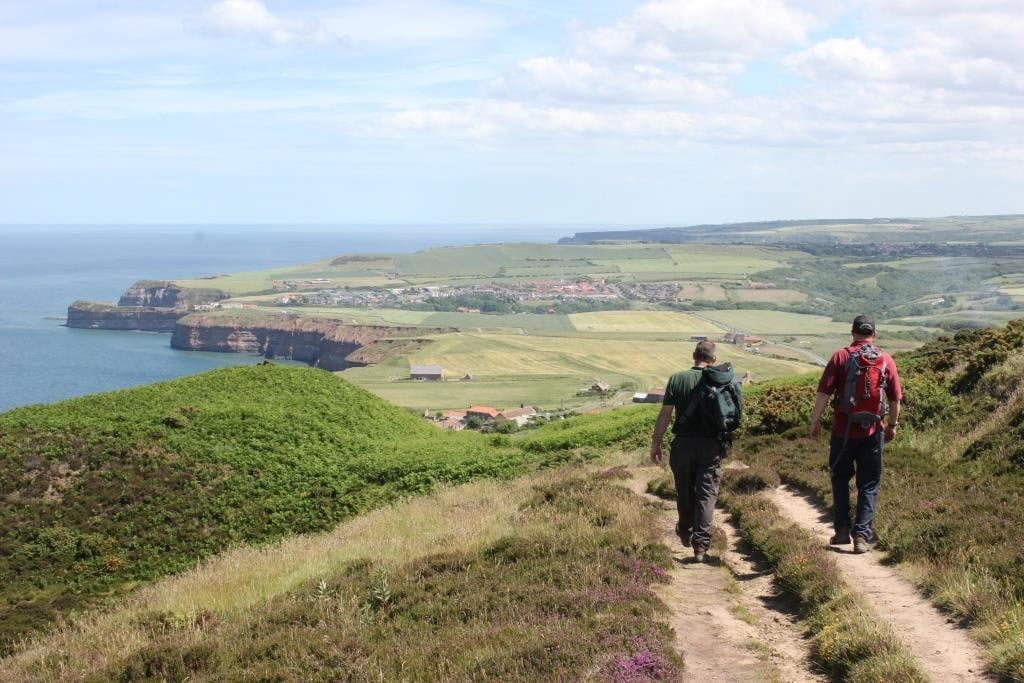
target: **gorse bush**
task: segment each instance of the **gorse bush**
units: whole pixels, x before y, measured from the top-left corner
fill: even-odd
[[[546,461],[563,462],[563,455],[515,447],[506,437],[446,433],[328,372],[266,365],[227,369],[145,387],[85,397],[53,405],[22,408],[0,416],[0,529],[0,652],[16,636],[109,591],[181,569],[232,544],[266,542],[289,534],[325,530],[344,518],[397,498],[429,491],[439,482],[457,483],[480,477],[510,477]]]

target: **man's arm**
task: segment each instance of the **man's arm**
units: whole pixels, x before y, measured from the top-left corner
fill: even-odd
[[[815,439],[819,437],[821,430],[821,419],[825,409],[831,397],[830,394],[818,392],[815,405],[813,410],[809,429],[810,437]]]
[[[663,405],[657,419],[653,436],[650,453],[651,461],[655,464],[661,464],[663,460],[662,445],[663,438],[671,421],[674,408],[674,405]]]
[[[886,423],[886,432],[885,437],[888,442],[894,439],[900,413],[903,394],[900,377],[894,361],[888,356],[887,361],[890,374],[890,381],[887,387],[887,391],[889,402],[889,408]]]

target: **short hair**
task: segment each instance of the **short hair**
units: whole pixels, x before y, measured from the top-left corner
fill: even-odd
[[[716,359],[716,345],[710,341],[699,341],[693,353],[694,360],[712,362]]]

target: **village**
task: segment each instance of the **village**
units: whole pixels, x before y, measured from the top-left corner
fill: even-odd
[[[443,286],[416,286],[367,289],[331,288],[329,280],[322,278],[304,280],[274,281],[274,289],[287,292],[274,301],[279,305],[335,306],[356,307],[399,307],[423,303],[431,298],[445,298],[469,295],[490,295],[511,299],[518,302],[547,300],[582,299],[609,301],[624,298],[617,287],[602,280],[579,280],[557,279],[527,281],[512,283],[492,283],[461,287]]]

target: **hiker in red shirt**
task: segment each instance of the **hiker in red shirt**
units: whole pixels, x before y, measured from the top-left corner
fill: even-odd
[[[891,357],[874,346],[876,330],[873,317],[862,315],[855,318],[852,329],[853,344],[835,352],[825,369],[818,386],[818,393],[810,424],[810,437],[816,439],[820,435],[822,415],[827,404],[832,401],[834,407],[829,462],[835,511],[833,545],[849,544],[851,540],[849,481],[855,474],[858,493],[856,513],[852,533],[855,554],[867,552],[874,539],[873,523],[876,500],[883,472],[882,460],[883,444],[895,438],[902,399],[902,390],[896,365]]]

